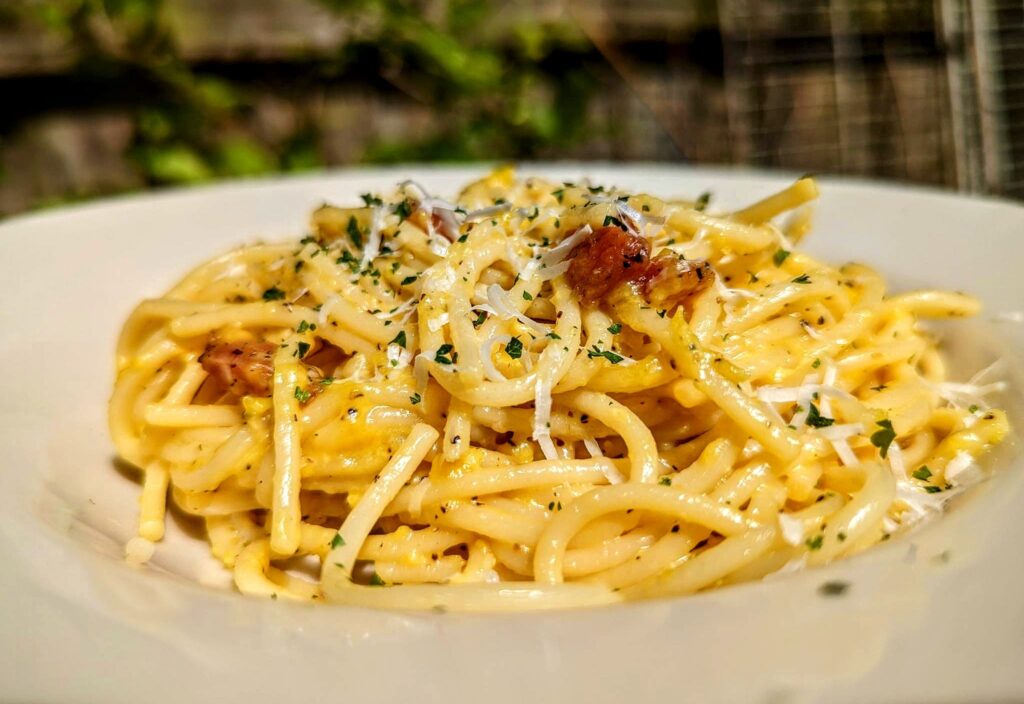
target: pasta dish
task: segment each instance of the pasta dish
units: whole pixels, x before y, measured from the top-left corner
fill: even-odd
[[[681,595],[848,557],[918,524],[987,473],[979,459],[1010,432],[1005,413],[988,402],[1002,387],[990,368],[964,383],[950,382],[938,343],[921,320],[975,315],[980,304],[965,294],[927,289],[889,296],[879,274],[862,264],[829,265],[799,250],[819,188],[811,177],[736,212],[717,211],[707,199],[673,200],[591,184],[524,178],[504,167],[469,185],[451,202],[410,181],[385,194],[366,193],[358,207],[322,206],[313,213],[309,233],[300,240],[244,246],[199,266],[162,297],[141,302],[123,327],[117,350],[118,375],[108,411],[118,453],[143,473],[138,534],[127,546],[128,559],[143,563],[163,536],[168,500],[204,521],[211,550],[245,595],[412,609],[514,610],[593,605],[661,595]]]

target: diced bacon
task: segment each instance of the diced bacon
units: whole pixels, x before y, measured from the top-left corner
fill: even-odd
[[[670,308],[691,296],[699,293],[710,286],[715,281],[715,272],[706,260],[688,260],[672,252],[664,252],[651,260],[638,281],[645,296],[652,305],[661,308]]]
[[[619,284],[634,279],[636,274],[640,273],[649,262],[650,246],[645,238],[628,233],[617,227],[611,226],[598,229],[572,252],[572,262],[565,275],[583,303],[596,304]]]
[[[221,343],[211,343],[200,357],[199,362],[208,373],[231,391],[239,395],[248,395],[265,397],[270,395],[273,372],[273,356],[277,348],[276,344],[268,342],[249,342],[241,344]]]
[[[688,260],[673,252],[664,252],[651,260],[650,245],[645,237],[625,231],[617,226],[601,227],[573,250],[571,262],[566,275],[583,304],[595,305],[620,284],[633,283],[637,289],[652,305],[663,308],[671,308],[715,283],[715,271],[705,260]]]

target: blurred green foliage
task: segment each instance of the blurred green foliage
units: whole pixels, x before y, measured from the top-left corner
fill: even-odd
[[[563,151],[587,134],[587,107],[598,86],[588,65],[593,49],[568,20],[544,22],[513,14],[516,5],[498,0],[451,0],[429,3],[412,0],[316,0],[351,25],[350,40],[326,61],[321,76],[304,77],[327,87],[354,77],[374,76],[441,116],[434,130],[396,140],[372,140],[361,156],[362,161],[378,162],[530,158]],[[293,134],[272,144],[257,139],[252,128],[253,87],[194,67],[182,59],[161,0],[30,0],[18,6],[23,19],[43,25],[73,46],[78,57],[77,72],[111,82],[126,78],[148,87],[132,109],[136,126],[131,155],[147,182],[154,184],[195,183],[222,177],[239,177],[316,168],[325,164],[320,125],[301,119]]]

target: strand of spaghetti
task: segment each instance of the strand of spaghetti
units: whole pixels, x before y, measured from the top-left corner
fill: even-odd
[[[590,484],[607,483],[609,474],[617,471],[613,461],[603,458],[573,460],[546,460],[508,467],[483,468],[453,478],[431,479],[431,483],[425,494],[417,500],[424,506],[432,506],[449,501],[490,494],[571,483]],[[386,516],[409,511],[417,487],[407,487],[402,490],[382,513]]]
[[[886,306],[891,309],[901,309],[914,316],[929,318],[953,318],[973,316],[981,312],[981,303],[975,298],[959,292],[926,290],[905,293],[888,299]]]
[[[299,431],[296,422],[299,406],[298,396],[300,391],[299,380],[305,378],[305,373],[294,359],[287,348],[282,347],[274,354],[273,389],[273,440],[274,450],[270,523],[270,545],[275,554],[287,556],[295,552],[299,544],[301,517],[300,496],[302,455]]]
[[[139,499],[139,522],[138,535],[150,541],[158,541],[163,538],[165,527],[166,502],[169,482],[169,473],[165,465],[160,462],[155,462],[144,468],[144,479],[142,492]]]
[[[764,223],[782,213],[799,207],[819,197],[819,190],[814,179],[809,177],[803,177],[785,189],[777,192],[732,214],[733,219],[743,223],[754,224]]]
[[[642,597],[689,594],[710,586],[763,555],[772,548],[777,537],[777,530],[772,526],[764,526],[733,537],[728,537],[720,543],[693,556],[665,576],[635,586],[625,591],[629,596]]]
[[[700,349],[680,310],[672,317],[669,335],[661,334],[660,339],[681,369],[695,377],[696,386],[741,428],[750,434],[770,452],[784,461],[792,461],[801,451],[801,443],[796,433],[771,416],[757,399],[748,396],[717,372]]]
[[[201,467],[194,469],[174,471],[173,475],[175,485],[187,491],[201,491],[215,488],[230,476],[238,473],[242,465],[263,454],[266,449],[258,443],[247,427],[242,427],[233,434],[231,438],[218,449],[207,463]]]
[[[513,406],[534,400],[537,379],[546,372],[556,384],[566,372],[574,359],[579,348],[580,334],[580,310],[574,294],[560,277],[553,281],[554,304],[562,314],[555,324],[554,333],[557,337],[550,340],[543,349],[532,372],[504,382],[485,381],[474,385],[467,384],[455,374],[436,361],[430,362],[431,375],[451,394],[472,405],[485,405],[499,407]],[[421,332],[424,326],[421,316]]]
[[[630,482],[640,482],[651,483],[657,480],[659,469],[658,450],[650,430],[633,412],[607,395],[584,390],[578,390],[558,396],[558,401],[594,418],[618,433],[624,441],[628,449],[631,468],[629,478]]]
[[[840,555],[867,532],[880,525],[882,520],[896,496],[896,482],[893,474],[882,465],[876,462],[862,464],[865,479],[863,488],[854,494],[850,501],[829,518],[827,525],[821,533],[820,548],[810,551],[808,557],[808,565],[819,565],[834,559]]]
[[[350,585],[355,559],[371,530],[385,508],[394,498],[429,452],[439,434],[433,427],[423,424],[417,424],[373,484],[352,510],[338,531],[337,544],[324,560],[321,577],[325,593],[329,598],[340,598]]]
[[[454,462],[458,460],[464,455],[470,444],[472,425],[471,407],[460,399],[454,397],[449,406],[447,419],[444,427],[443,446],[442,454],[447,461]]]
[[[672,516],[688,522],[705,526],[726,536],[739,534],[747,529],[748,524],[738,512],[705,497],[689,495],[662,486],[630,483],[616,486],[597,488],[576,499],[564,510],[553,518],[538,540],[534,566],[534,572],[538,581],[549,583],[561,583],[563,576],[562,562],[568,542],[587,523],[600,515],[619,510],[647,510]]]
[[[172,320],[169,326],[171,333],[179,337],[195,337],[229,325],[288,328],[297,326],[304,320],[311,321],[317,318],[316,312],[304,306],[271,302],[256,302],[252,303],[225,304],[217,310],[188,314]]]

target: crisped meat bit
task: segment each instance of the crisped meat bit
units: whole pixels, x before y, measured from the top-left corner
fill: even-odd
[[[277,348],[276,344],[268,342],[249,342],[244,344],[211,343],[200,357],[199,362],[208,373],[237,395],[270,396],[273,371],[273,355]]]
[[[586,304],[595,304],[619,284],[636,278],[649,263],[650,245],[645,238],[628,233],[617,227],[609,226],[596,230],[594,234],[572,251],[572,260],[566,275],[581,301]]]
[[[664,252],[653,258],[637,280],[641,291],[645,297],[652,305],[662,308],[670,308],[682,302],[687,298],[701,292],[714,282],[715,271],[706,260],[687,260],[674,253]]]

